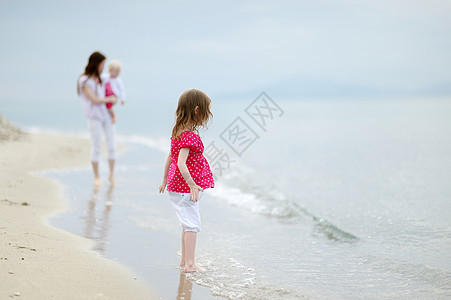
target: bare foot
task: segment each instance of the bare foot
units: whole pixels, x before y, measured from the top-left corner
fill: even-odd
[[[196,264],[192,265],[194,266],[188,267],[190,266],[185,266],[184,272],[186,273],[199,272],[204,272],[207,270],[203,268]]]
[[[94,187],[98,188],[99,187],[102,185],[102,182],[100,178],[98,177],[94,179]]]

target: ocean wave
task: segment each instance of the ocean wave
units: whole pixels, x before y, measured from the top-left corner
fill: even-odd
[[[156,150],[160,151],[167,154],[170,148],[169,139],[165,137],[149,137],[138,135],[130,135],[120,134],[122,135],[117,135],[116,141],[120,142],[140,144]]]
[[[370,256],[366,258],[365,263],[373,265],[379,268],[379,269],[398,274],[403,277],[410,278],[421,278],[422,282],[427,282],[435,295],[439,295],[445,297],[451,297],[451,273],[444,270],[429,267],[425,265],[393,260],[375,256]]]
[[[239,166],[239,169],[224,176],[221,180],[210,193],[214,197],[232,206],[247,210],[253,213],[263,215],[272,218],[277,218],[293,222],[306,220],[314,225],[314,235],[322,236],[331,241],[348,242],[354,242],[360,239],[351,233],[345,231],[321,217],[316,216],[278,190],[274,185],[270,184],[253,185],[250,181],[242,178],[251,178],[250,174],[252,170],[246,167]]]
[[[21,127],[24,131],[35,134],[42,134],[57,135],[61,135],[80,138],[89,138],[89,133],[86,131],[73,131],[50,128],[35,126],[23,126],[25,127]]]
[[[116,141],[124,143],[131,143],[140,144],[159,151],[166,153],[168,153],[170,145],[169,144],[169,139],[166,137],[150,137],[141,135],[129,134],[122,134],[116,134]],[[74,131],[57,129],[53,128],[49,128],[34,126],[30,126],[26,127],[22,127],[23,130],[30,133],[43,134],[58,135],[62,135],[81,138],[90,138],[90,135],[88,131]]]
[[[216,186],[211,192],[211,195],[225,201],[229,204],[236,207],[242,208],[255,213],[277,218],[291,218],[300,216],[301,212],[299,208],[296,204],[285,199],[283,194],[270,195],[257,192],[243,192],[240,188],[232,187],[222,182]]]

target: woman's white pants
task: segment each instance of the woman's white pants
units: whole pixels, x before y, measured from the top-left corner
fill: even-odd
[[[102,131],[105,136],[106,145],[107,149],[107,155],[109,160],[115,160],[116,153],[115,152],[115,125],[110,119],[103,121],[96,119],[88,119],[88,128],[90,132],[92,144],[91,155],[91,162],[98,162],[100,156],[102,144]]]

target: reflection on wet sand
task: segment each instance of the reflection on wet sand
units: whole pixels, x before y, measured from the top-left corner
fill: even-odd
[[[183,272],[181,272],[180,275],[179,285],[178,289],[178,293],[176,299],[179,300],[183,300],[181,299],[187,300],[191,300],[192,290],[192,282],[190,281],[186,278],[186,274]]]
[[[110,186],[104,195],[99,194],[100,188],[94,188],[90,198],[88,201],[88,206],[85,218],[85,229],[83,235],[85,237],[94,240],[95,244],[93,249],[104,253],[107,242],[107,237],[110,224],[110,213],[112,208],[114,191],[114,186]]]

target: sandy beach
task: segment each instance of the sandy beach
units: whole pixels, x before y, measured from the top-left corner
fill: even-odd
[[[33,175],[36,171],[80,167],[89,167],[89,140],[80,138],[51,135],[20,133],[2,119],[0,125],[0,292],[0,298],[41,299],[149,299],[156,298],[155,294],[145,285],[127,268],[103,257],[98,253],[91,250],[92,241],[49,226],[46,221],[48,217],[68,207],[62,195],[62,187],[53,180]]]

